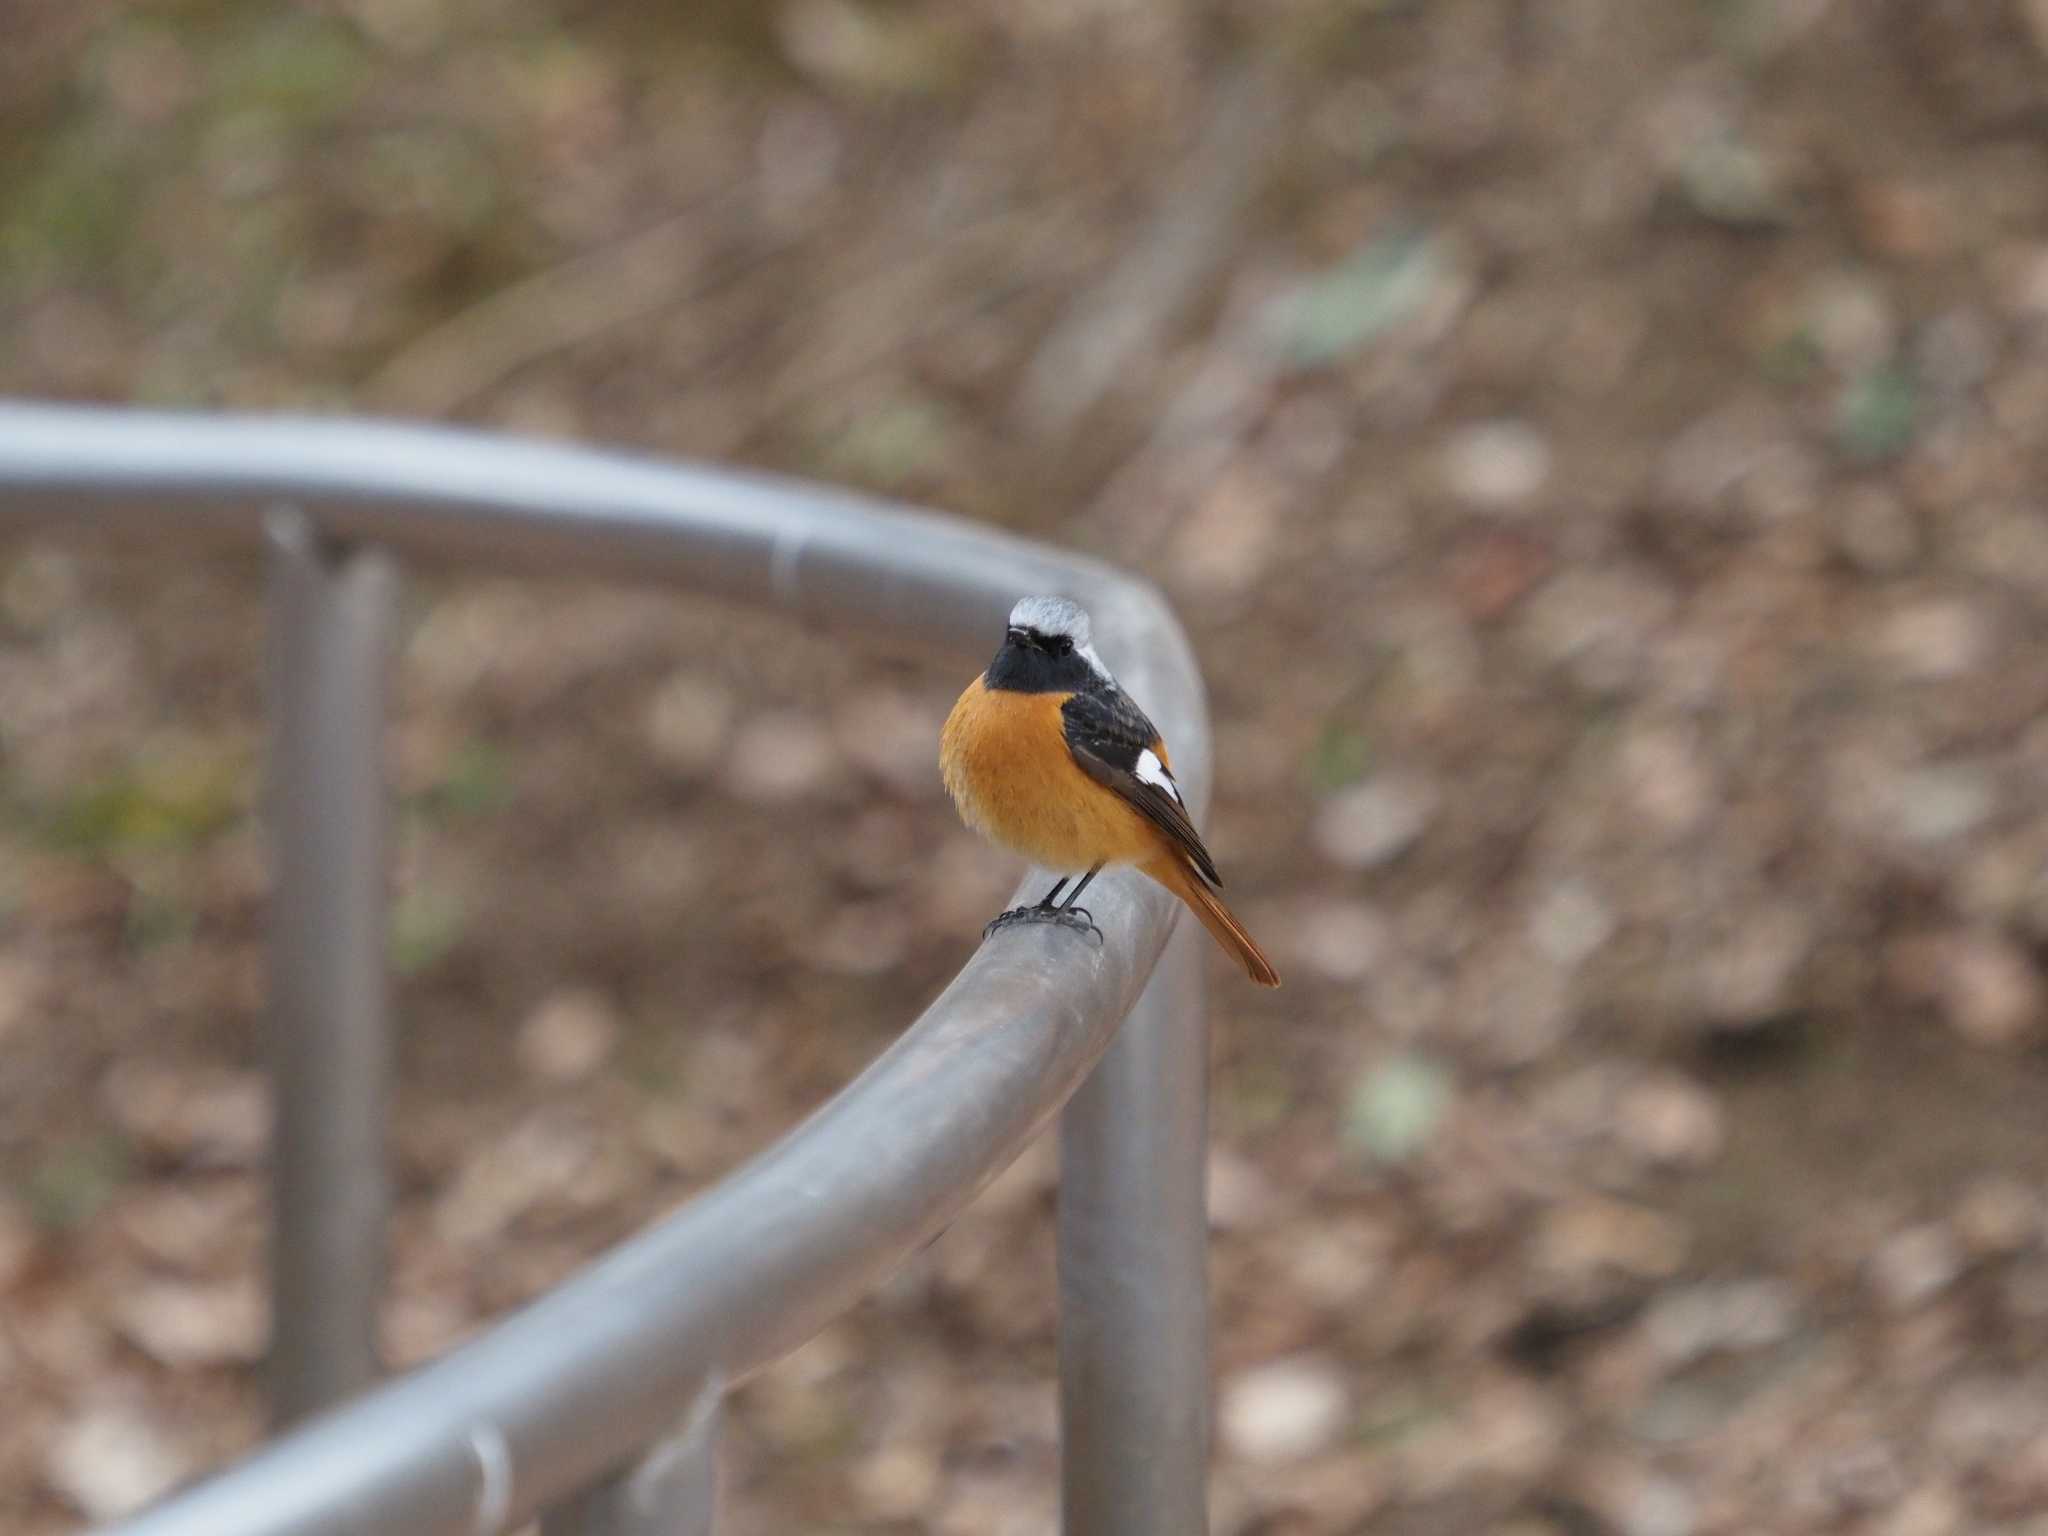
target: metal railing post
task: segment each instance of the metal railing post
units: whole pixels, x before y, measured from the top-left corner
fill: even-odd
[[[1062,1113],[1058,1216],[1059,1344],[1063,1536],[1200,1536],[1207,1531],[1208,1398],[1206,1148],[1208,1037],[1203,1006],[1198,929],[1183,919],[1120,1035]]]
[[[722,1410],[722,1381],[708,1384],[674,1436],[656,1443],[636,1464],[549,1511],[541,1520],[541,1536],[713,1536],[716,1510],[716,1457]]]
[[[385,1138],[392,1053],[386,962],[386,815],[381,743],[396,577],[391,561],[377,551],[328,547],[303,513],[283,507],[268,515],[271,718],[269,805],[273,868],[268,1034],[275,1094],[272,1173],[270,1381],[274,1419],[288,1423],[367,1386],[377,1376],[376,1311],[384,1270],[384,1229],[389,1201]]]

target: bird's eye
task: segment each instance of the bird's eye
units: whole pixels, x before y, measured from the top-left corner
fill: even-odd
[[[1046,645],[1047,650],[1054,656],[1063,656],[1073,653],[1074,643],[1071,637],[1064,635],[1054,635],[1047,638]]]

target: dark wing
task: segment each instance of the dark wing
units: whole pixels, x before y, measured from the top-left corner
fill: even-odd
[[[1188,815],[1178,787],[1159,752],[1159,733],[1146,716],[1121,690],[1091,690],[1075,693],[1062,706],[1065,739],[1075,760],[1091,777],[1123,798],[1155,824],[1187,855],[1194,870],[1211,886],[1221,887],[1220,875]]]

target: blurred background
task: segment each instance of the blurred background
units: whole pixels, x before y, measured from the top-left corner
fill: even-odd
[[[2048,1254],[2043,1235],[2048,704],[2048,7],[2035,0],[785,0],[665,7],[614,0],[10,0],[0,15],[0,391],[68,398],[417,415],[783,469],[913,500],[1102,555],[1153,576],[1185,616],[1211,680],[1220,751],[1210,842],[1288,987],[1260,994],[1211,956],[1217,1035],[1213,1178],[1219,1536],[2048,1531]],[[780,622],[641,589],[438,575],[410,582],[389,752],[399,805],[393,943],[404,1032],[390,1357],[432,1356],[727,1170],[854,1074],[952,974],[1017,874],[955,823],[934,769],[936,727],[970,668],[871,655]],[[0,1527],[27,1536],[118,1512],[251,1444],[261,1431],[260,578],[254,560],[73,538],[0,543]],[[1053,1530],[1052,1150],[1042,1144],[876,1297],[736,1397],[725,1530],[1016,1536]]]

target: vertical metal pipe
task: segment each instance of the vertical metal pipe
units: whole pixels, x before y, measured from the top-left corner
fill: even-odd
[[[384,1267],[384,1228],[389,1200],[385,1139],[392,1051],[386,960],[386,807],[381,745],[396,576],[389,559],[376,551],[329,548],[303,514],[285,507],[268,517],[271,725],[269,802],[273,868],[268,1033],[275,1093],[272,1174],[270,1383],[274,1419],[284,1424],[359,1390],[376,1377],[375,1318]]]
[[[1188,920],[1180,921],[1156,972],[1111,1048],[1062,1114],[1058,1220],[1063,1536],[1200,1536],[1208,1530],[1206,1501],[1209,1419],[1206,1249],[1206,1146],[1208,1039],[1201,994],[1199,930]]]
[[[713,1536],[716,1511],[716,1460],[722,1408],[722,1385],[715,1381],[703,1389],[677,1433],[655,1445],[637,1464],[551,1509],[541,1520],[541,1536]]]

